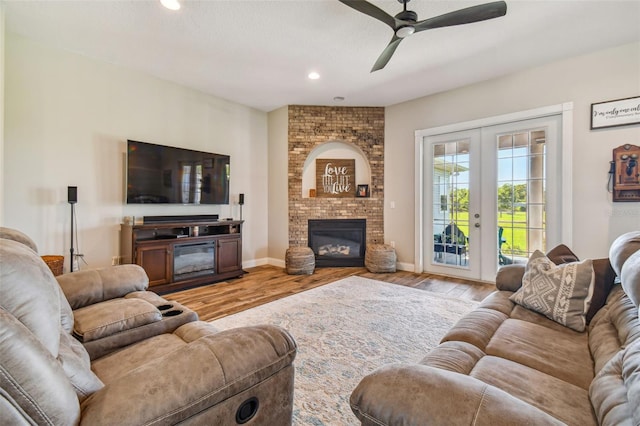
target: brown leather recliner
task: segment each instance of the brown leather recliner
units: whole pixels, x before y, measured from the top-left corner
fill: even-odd
[[[91,359],[96,359],[125,346],[156,335],[173,332],[181,325],[198,320],[197,313],[174,301],[169,301],[148,290],[149,280],[143,268],[138,265],[132,264],[95,269],[83,270],[60,275],[56,278],[73,311],[73,336],[83,344]],[[17,241],[38,252],[37,245],[29,236],[15,229],[0,227],[0,238]]]
[[[45,263],[33,250],[22,243],[0,238],[0,424],[49,424],[62,425],[85,424],[98,425],[183,424],[234,424],[249,421],[253,424],[283,425],[291,422],[294,371],[292,363],[296,353],[296,346],[292,337],[281,328],[270,326],[245,327],[219,332],[210,324],[199,321],[190,322],[169,333],[159,334],[92,360],[83,345],[73,336],[74,314],[61,288]]]

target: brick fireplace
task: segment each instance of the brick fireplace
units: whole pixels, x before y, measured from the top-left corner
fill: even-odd
[[[289,122],[288,127],[288,162],[289,186],[288,190],[289,218],[289,246],[308,246],[308,220],[313,219],[366,219],[366,244],[380,244],[384,242],[384,225],[383,218],[384,194],[384,107],[347,107],[301,106],[294,105],[288,107]],[[305,162],[313,150],[327,143],[336,141],[355,146],[363,153],[370,168],[370,198],[312,198],[302,194],[302,178]]]

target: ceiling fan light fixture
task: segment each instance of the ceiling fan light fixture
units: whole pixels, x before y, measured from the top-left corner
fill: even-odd
[[[401,38],[405,38],[415,33],[415,29],[413,26],[407,25],[408,26],[403,26],[397,29],[395,33],[397,37]]]
[[[174,11],[178,10],[182,7],[181,6],[178,0],[160,0],[160,3],[166,8],[170,10],[174,10]]]

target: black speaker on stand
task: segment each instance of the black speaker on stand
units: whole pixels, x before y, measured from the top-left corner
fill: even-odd
[[[74,207],[77,202],[77,186],[68,186],[68,202],[71,207],[71,228],[70,251],[70,272],[74,272],[74,226],[75,222],[74,211]]]

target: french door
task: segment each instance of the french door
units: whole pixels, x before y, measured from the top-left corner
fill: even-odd
[[[534,250],[542,250],[561,241],[562,199],[562,114],[537,118],[484,126],[460,131],[426,134],[421,138],[422,168],[422,245],[421,249],[423,270],[477,280],[492,281],[499,265],[525,262]]]

